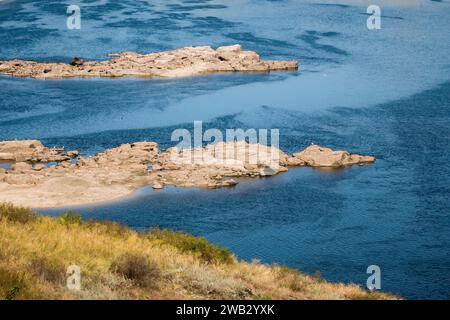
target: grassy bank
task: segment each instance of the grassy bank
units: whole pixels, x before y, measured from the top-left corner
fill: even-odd
[[[0,299],[275,299],[388,299],[393,297],[379,293],[369,293],[353,285],[332,284],[315,277],[305,275],[284,267],[264,265],[256,262],[252,263],[238,262],[228,250],[210,244],[204,239],[165,230],[153,230],[147,233],[139,233],[113,223],[84,222],[76,215],[70,212],[58,218],[38,216],[29,209],[0,204]],[[66,285],[67,267],[71,265],[78,265],[81,270],[81,291],[68,290]]]

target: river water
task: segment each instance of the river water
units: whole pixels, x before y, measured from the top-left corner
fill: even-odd
[[[84,217],[118,221],[138,230],[156,226],[186,231],[228,247],[241,259],[283,264],[310,273],[319,271],[326,280],[355,283],[365,287],[368,265],[379,265],[382,275],[382,290],[410,298],[450,298],[450,54],[450,1],[396,1],[396,5],[382,4],[381,30],[367,30],[365,1],[265,1],[261,0],[189,1],[7,1],[0,3],[0,60],[16,58],[43,61],[69,61],[73,56],[102,60],[109,52],[132,51],[144,53],[194,45],[218,46],[239,43],[245,48],[257,51],[265,59],[297,59],[302,69],[295,73],[249,74],[225,74],[183,79],[87,79],[41,80],[0,77],[0,139],[40,139],[47,145],[77,149],[88,155],[122,143],[143,140],[157,141],[163,149],[172,145],[171,132],[178,127],[192,129],[194,120],[203,120],[205,128],[279,128],[280,148],[288,152],[301,150],[312,142],[334,148],[376,156],[378,161],[373,165],[328,172],[299,167],[279,176],[242,182],[233,189],[206,190],[168,188],[157,193],[145,187],[130,198],[113,203],[76,208]],[[77,3],[81,9],[81,30],[69,30],[66,26],[66,7]],[[44,214],[58,215],[62,210],[41,210]]]

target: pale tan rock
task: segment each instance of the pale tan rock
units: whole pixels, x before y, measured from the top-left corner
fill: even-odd
[[[71,168],[72,166],[71,162],[69,161],[62,161],[64,162],[60,162],[57,167],[60,168]]]
[[[6,174],[6,170],[4,168],[0,168],[0,182],[3,182],[5,180]]]
[[[212,180],[205,186],[208,188],[212,188],[212,189],[216,188],[231,187],[232,187],[238,184],[238,182],[233,179],[227,179],[222,181],[220,180]],[[195,186],[194,184],[191,186]]]
[[[34,175],[20,174],[9,174],[5,175],[4,181],[12,185],[28,185],[28,186],[32,185],[32,186],[36,184],[38,180]]]
[[[33,170],[38,171],[40,171],[44,169],[45,168],[46,168],[45,164],[41,163],[35,163],[33,166]]]
[[[88,162],[86,158],[82,157],[79,157],[76,163],[77,168],[78,167],[82,167],[88,165],[89,162]]]
[[[34,153],[40,150],[44,150],[44,146],[39,141],[35,140],[24,140],[20,141],[4,141],[0,142],[0,160],[9,161],[19,161],[19,162],[28,160]],[[26,158],[23,161],[22,158]]]
[[[316,145],[311,145],[301,152],[292,155],[299,160],[305,162],[306,165],[313,167],[338,167],[357,164],[370,163],[374,162],[376,158],[369,156],[362,156],[349,153],[345,151],[333,151],[332,149],[323,147]]]
[[[26,160],[26,161],[39,162],[60,162],[70,160],[70,157],[63,155],[56,154],[52,154],[46,153],[48,154],[39,154],[32,157],[31,158]]]
[[[264,168],[260,168],[260,170],[259,175],[263,177],[268,176],[270,176],[278,174],[280,172],[279,167],[275,168],[269,167],[262,167]]]
[[[40,141],[36,140],[22,140],[20,141],[4,141],[0,142],[0,160],[6,161],[23,162],[50,162],[63,161],[71,158],[60,154],[64,151],[59,148],[48,148],[44,147]]]
[[[317,146],[311,146],[291,157],[277,148],[240,141],[214,144],[201,148],[187,149],[169,148],[162,153],[155,142],[138,142],[119,146],[97,154],[91,158],[79,157],[75,166],[69,161],[61,161],[58,165],[50,167],[45,166],[40,160],[58,156],[65,150],[47,148],[38,143],[21,142],[5,143],[0,142],[0,146],[15,159],[17,154],[39,159],[39,161],[27,163],[16,163],[10,173],[0,169],[0,179],[1,185],[0,202],[10,202],[20,205],[35,207],[51,207],[79,205],[111,200],[125,196],[145,185],[150,185],[156,190],[168,186],[214,188],[236,186],[238,177],[265,177],[275,175],[288,170],[288,166],[308,165],[313,166],[336,166],[372,162],[375,158],[349,154],[343,151],[334,152],[330,149]]]
[[[187,187],[195,186],[200,187],[215,188],[235,185],[238,182],[228,177],[252,177],[273,175],[288,170],[281,164],[288,156],[277,148],[264,146],[257,144],[249,144],[243,141],[222,143],[208,145],[204,148],[184,149],[170,148],[161,154],[159,160],[162,164],[163,170],[156,175],[160,177],[166,178],[166,184],[171,185]]]
[[[152,186],[153,189],[163,189],[163,185],[157,182],[155,182]]]
[[[306,162],[301,159],[297,157],[291,156],[293,157],[289,157],[286,162],[287,166],[296,167],[301,166],[305,166]]]
[[[7,161],[14,161],[15,159],[14,153],[10,153],[2,152],[0,154],[0,160]]]
[[[24,162],[19,162],[11,165],[11,171],[13,171],[16,173],[24,173],[32,170],[32,165],[28,163]]]
[[[160,171],[164,168],[160,165],[158,164],[153,164],[151,167],[151,170],[154,171]]]
[[[269,61],[261,60],[258,54],[252,51],[243,51],[240,45],[219,47],[216,51],[209,46],[195,47],[187,47],[165,52],[153,53],[142,55],[132,52],[126,52],[107,55],[113,59],[99,62],[95,61],[84,61],[79,58],[73,60],[70,64],[52,63],[42,63],[18,60],[0,61],[0,73],[21,77],[46,78],[89,77],[184,77],[219,72],[265,72],[279,70],[298,70],[298,61]]]
[[[73,158],[74,158],[78,157],[79,153],[78,151],[74,150],[70,151],[69,151],[66,153],[68,157]]]

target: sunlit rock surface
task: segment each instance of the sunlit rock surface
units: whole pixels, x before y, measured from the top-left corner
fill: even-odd
[[[99,62],[95,61],[84,61],[76,56],[69,64],[59,63],[40,63],[32,61],[15,60],[5,61],[0,61],[0,73],[6,74],[18,77],[49,78],[88,77],[182,77],[221,72],[266,72],[280,70],[298,70],[298,61],[279,61],[261,60],[258,54],[252,51],[243,51],[240,45],[219,47],[215,50],[209,46],[195,47],[187,47],[171,51],[146,54],[142,55],[134,52],[126,52],[115,54],[108,54],[112,59]]]
[[[85,204],[111,200],[128,195],[142,186],[150,185],[154,190],[160,190],[166,186],[216,188],[233,186],[237,184],[236,177],[267,177],[288,171],[288,167],[297,166],[325,166],[334,167],[373,162],[374,157],[352,155],[344,151],[337,151],[313,145],[300,152],[290,156],[276,147],[257,144],[249,144],[243,141],[212,144],[203,148],[181,149],[174,147],[161,152],[156,142],[139,142],[122,145],[116,148],[108,149],[91,157],[84,157],[74,150],[65,153],[62,149],[46,148],[39,140],[0,142],[0,153],[5,160],[13,160],[10,170],[0,169],[0,202],[5,201],[20,205],[36,207],[54,207]],[[45,165],[51,160],[57,164],[53,166]]]

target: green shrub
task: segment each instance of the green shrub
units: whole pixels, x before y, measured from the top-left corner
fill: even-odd
[[[306,283],[305,282],[306,279],[304,275],[302,275],[299,271],[286,266],[280,266],[278,270],[278,280],[285,286],[289,288],[293,291],[299,292],[305,290]]]
[[[117,237],[122,236],[130,232],[130,230],[128,227],[116,222],[112,222],[108,220],[102,221],[93,220],[89,220],[85,222],[86,226],[91,229],[96,229],[100,227],[102,227],[106,229],[106,233],[112,236]]]
[[[234,259],[231,253],[228,249],[209,243],[205,238],[192,236],[182,232],[176,232],[168,230],[152,229],[149,235],[150,238],[157,239],[182,251],[196,254],[199,258],[208,263],[223,263],[230,264],[234,262]]]
[[[112,263],[111,267],[111,271],[122,276],[127,279],[130,280],[135,284],[141,287],[154,287],[161,278],[161,273],[156,263],[150,260],[146,257],[141,255],[128,253],[121,256]]]
[[[59,221],[63,224],[69,226],[67,225],[75,224],[79,225],[83,223],[82,222],[81,215],[71,210],[68,210],[59,217]]]
[[[1,204],[0,205],[0,218],[6,219],[7,220],[11,222],[26,223],[36,221],[38,217],[31,209],[23,207],[15,206],[9,203],[3,203]]]
[[[290,267],[282,265],[283,266],[279,266],[279,270],[280,276],[284,277],[285,276],[292,275],[296,276],[300,276],[302,274],[299,271]]]

